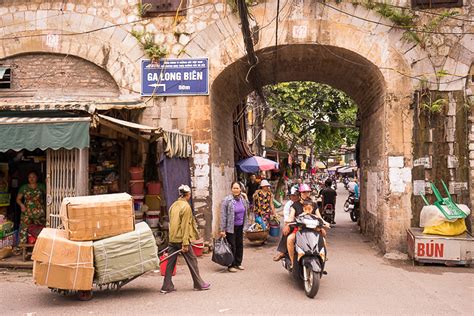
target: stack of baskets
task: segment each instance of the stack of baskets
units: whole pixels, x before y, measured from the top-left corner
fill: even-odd
[[[133,198],[134,207],[135,215],[135,223],[143,221],[143,212],[142,208],[144,203],[144,169],[141,167],[132,167],[129,169],[130,177],[130,191]]]

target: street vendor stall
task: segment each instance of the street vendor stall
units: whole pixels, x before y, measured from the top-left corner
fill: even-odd
[[[443,198],[441,194],[433,183],[431,183],[431,188],[436,198],[433,204],[430,204],[424,195],[420,194],[425,204],[421,211],[420,218],[420,228],[413,227],[407,230],[407,245],[409,257],[417,263],[440,263],[448,265],[463,265],[470,266],[472,263],[474,248],[474,237],[466,230],[466,217],[470,214],[470,210],[466,205],[458,204],[454,202],[444,181],[440,181],[446,192],[447,197]]]

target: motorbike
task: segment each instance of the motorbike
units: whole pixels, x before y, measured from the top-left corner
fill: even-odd
[[[312,214],[302,214],[295,219],[293,224],[301,228],[296,234],[294,265],[291,269],[291,262],[288,253],[282,260],[282,266],[299,282],[303,281],[305,294],[310,298],[314,298],[319,290],[320,280],[323,274],[327,274],[325,270],[326,249],[324,239],[315,228],[323,228],[323,221],[319,218]]]
[[[344,187],[346,190],[349,190],[349,186],[348,185],[350,181],[349,180],[346,176],[344,179],[343,177],[343,181]]]
[[[357,222],[359,218],[360,214],[359,213],[359,200],[355,198],[355,194],[351,191],[347,199],[344,204],[344,211],[346,212],[350,212],[350,217],[353,222]]]
[[[321,216],[322,216],[325,221],[329,223],[333,223],[334,222],[335,212],[334,206],[331,204],[326,204],[322,210]]]

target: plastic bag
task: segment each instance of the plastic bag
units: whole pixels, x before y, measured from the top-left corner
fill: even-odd
[[[229,244],[227,240],[225,238],[221,237],[221,238],[214,240],[214,248],[211,260],[216,263],[220,265],[228,267],[229,266],[233,263],[234,259],[234,257]]]
[[[451,223],[447,221],[435,226],[426,226],[423,231],[423,234],[439,235],[446,236],[454,236],[462,234],[466,231],[467,228],[464,219],[459,219]]]
[[[266,225],[261,216],[256,216],[255,218],[255,222],[261,226],[263,230],[266,230]]]
[[[437,206],[433,205],[425,206],[421,209],[420,217],[420,227],[436,226],[441,224],[445,222],[455,222],[457,219],[448,220],[438,208]],[[468,206],[461,204],[456,205],[466,214],[466,216],[470,214],[470,210]],[[442,206],[443,208],[447,208],[447,206]]]

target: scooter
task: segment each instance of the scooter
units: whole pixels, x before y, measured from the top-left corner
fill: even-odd
[[[303,281],[305,294],[310,298],[314,298],[319,290],[320,280],[323,274],[327,274],[325,270],[326,249],[323,238],[315,228],[323,228],[323,221],[312,214],[302,214],[296,218],[294,223],[289,223],[301,228],[296,234],[294,262],[293,268],[291,268],[291,262],[288,253],[282,260],[282,266],[298,281]]]
[[[321,215],[326,222],[330,223],[334,223],[335,211],[334,206],[331,204],[326,204],[322,210],[322,214]]]
[[[347,190],[349,190],[349,186],[348,185],[350,181],[349,180],[346,176],[344,179],[343,177],[343,181],[342,181],[344,185],[344,188]]]
[[[345,212],[350,212],[350,217],[353,222],[357,222],[359,218],[359,200],[355,198],[355,194],[351,191],[347,199],[344,204],[344,208],[343,208]]]

